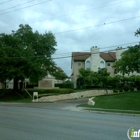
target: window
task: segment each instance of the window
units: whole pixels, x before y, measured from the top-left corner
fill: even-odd
[[[78,62],[78,66],[80,67],[82,65],[81,62]]]
[[[90,70],[90,61],[86,61],[86,70]]]
[[[107,66],[111,66],[111,63],[107,63]]]
[[[100,69],[105,68],[105,66],[104,61],[101,61],[100,64],[100,68],[102,68]]]

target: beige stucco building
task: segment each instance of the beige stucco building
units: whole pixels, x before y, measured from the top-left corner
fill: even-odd
[[[77,86],[77,81],[79,73],[79,69],[82,68],[86,69],[87,70],[91,70],[95,72],[102,68],[106,68],[107,70],[110,74],[110,76],[114,76],[114,68],[112,67],[115,61],[121,58],[121,53],[126,50],[120,47],[117,48],[116,51],[112,52],[100,52],[100,49],[96,47],[98,46],[93,46],[92,48],[91,46],[90,52],[72,52],[71,67],[72,70],[71,79],[74,84],[75,89]]]

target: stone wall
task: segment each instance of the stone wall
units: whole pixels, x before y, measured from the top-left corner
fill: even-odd
[[[80,92],[68,94],[59,95],[55,96],[52,96],[42,97],[37,100],[32,101],[34,102],[52,102],[64,100],[76,99],[84,97],[89,97],[101,95],[107,94],[105,90],[90,90],[88,91]],[[108,94],[112,94],[114,92],[112,90],[108,90]]]

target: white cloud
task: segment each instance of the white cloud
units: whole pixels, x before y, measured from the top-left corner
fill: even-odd
[[[23,24],[27,23],[35,30],[37,30],[42,33],[46,31],[52,31],[53,33],[59,33],[59,34],[56,34],[57,48],[56,54],[53,56],[57,57],[70,55],[74,51],[81,51],[90,50],[90,47],[97,46],[101,48],[106,49],[105,47],[132,42],[139,40],[139,38],[135,37],[134,33],[140,26],[140,18],[135,18],[130,20],[122,21],[122,20],[137,16],[140,16],[140,11],[139,9],[140,5],[139,0],[127,0],[122,1],[118,0],[113,1],[107,0],[90,0],[86,1],[82,0],[73,0],[69,1],[63,0],[53,0],[48,2],[28,8],[13,12],[10,12],[6,14],[1,15],[0,11],[0,33],[9,33],[13,30],[16,30],[19,24],[23,23]],[[66,59],[59,59],[55,60],[58,65],[69,75],[71,74],[71,57]],[[14,1],[7,3],[3,5],[0,5],[0,9],[7,8],[21,3],[21,1],[15,0]],[[43,0],[35,0],[32,4],[43,2]],[[77,30],[69,32],[65,32],[75,29],[80,29],[82,30]],[[27,2],[27,0],[23,0],[22,3]],[[85,27],[90,27],[92,28],[82,29]],[[111,23],[115,21],[119,21],[115,23]],[[63,34],[58,32],[64,32]]]

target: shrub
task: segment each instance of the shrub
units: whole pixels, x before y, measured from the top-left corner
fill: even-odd
[[[66,94],[72,93],[75,91],[72,89],[28,89],[28,91],[32,96],[33,92],[38,92],[38,94],[46,94],[53,95]]]
[[[0,89],[0,97],[6,97],[10,96],[11,93],[13,96],[13,90],[11,89]]]
[[[131,85],[129,88],[130,91],[134,91],[134,89]]]
[[[124,91],[129,91],[129,87],[126,85],[123,87]]]
[[[137,86],[137,90],[140,91],[140,86]]]
[[[114,93],[118,93],[118,90],[114,89],[113,92]]]
[[[57,83],[56,85],[55,83],[55,87],[64,88],[69,88],[73,89],[74,88],[74,84],[72,83]]]

